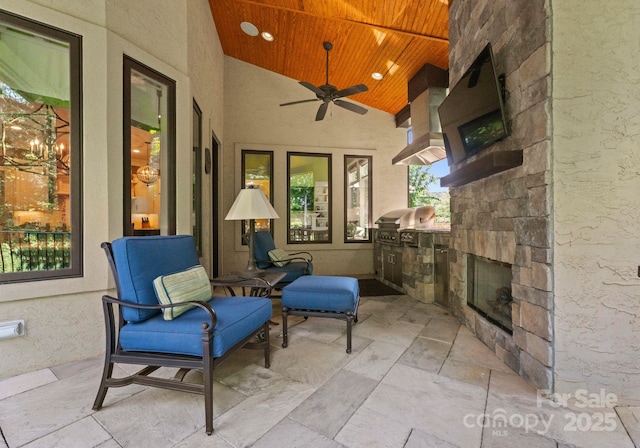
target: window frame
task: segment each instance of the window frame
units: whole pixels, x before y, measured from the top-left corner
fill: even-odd
[[[246,155],[260,155],[269,157],[269,191],[265,193],[273,207],[274,201],[274,151],[263,150],[243,149],[241,151],[241,188],[245,189],[250,182],[246,179]],[[241,239],[241,245],[247,246],[248,242],[244,235],[248,235],[249,231],[249,220],[241,220],[241,228],[242,232]],[[274,219],[269,219],[269,231],[273,237],[274,234]]]
[[[287,239],[287,244],[332,244],[332,239],[333,227],[332,223],[333,219],[332,202],[333,191],[332,184],[332,153],[298,152],[287,152]],[[321,240],[310,239],[294,240],[291,237],[291,157],[315,157],[327,159],[327,184],[328,188],[327,199],[327,210],[328,214],[327,229],[327,239]],[[315,208],[315,196],[314,198],[314,210]],[[315,180],[314,187],[315,189]]]
[[[131,125],[131,71],[134,70],[166,86],[167,90],[167,135],[166,174],[167,178],[166,199],[167,208],[166,212],[161,209],[161,215],[166,213],[167,229],[165,235],[176,235],[176,104],[176,82],[170,78],[125,54],[123,58],[123,236],[135,235],[131,223],[132,208],[131,199]]]
[[[372,228],[373,224],[372,213],[373,197],[372,167],[373,157],[370,155],[344,155],[344,239],[344,243],[348,244],[357,243],[372,243]],[[367,175],[368,179],[367,196],[368,201],[367,206],[368,213],[367,220],[367,239],[348,239],[348,212],[350,201],[350,197],[349,190],[350,186],[349,182],[348,161],[350,159],[367,159],[368,171]]]
[[[69,82],[70,106],[69,110],[70,126],[69,132],[70,160],[69,180],[71,224],[71,234],[70,267],[61,269],[13,272],[9,273],[0,273],[0,284],[82,277],[84,273],[83,230],[83,211],[82,168],[83,144],[82,140],[83,132],[83,112],[82,95],[83,89],[82,66],[82,36],[56,27],[5,11],[0,9],[0,22],[63,42],[69,44]]]
[[[202,172],[203,168],[202,159],[203,150],[202,137],[202,112],[194,97],[193,102],[193,124],[192,149],[193,165],[192,206],[193,220],[192,224],[193,228],[193,235],[195,239],[197,250],[200,257],[203,253],[202,230],[203,215],[202,206]]]

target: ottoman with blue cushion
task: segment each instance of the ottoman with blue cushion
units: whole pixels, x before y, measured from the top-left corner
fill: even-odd
[[[335,318],[346,320],[347,324],[347,353],[351,353],[351,336],[352,322],[357,322],[357,311],[359,300],[359,287],[357,279],[348,277],[330,276],[302,276],[283,288],[282,293],[283,339],[283,348],[288,347],[287,315]]]

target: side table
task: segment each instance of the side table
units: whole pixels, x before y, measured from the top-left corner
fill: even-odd
[[[253,277],[247,278],[242,276],[242,272],[233,272],[210,280],[211,286],[221,286],[227,290],[231,296],[235,296],[234,286],[242,288],[242,294],[246,296],[246,288],[249,288],[249,296],[270,298],[273,289],[286,275],[286,273],[278,272],[260,273]],[[270,320],[271,325],[280,325],[276,322]]]
[[[247,278],[243,276],[243,272],[235,272],[223,275],[210,280],[212,286],[221,286],[227,289],[231,296],[235,296],[234,287],[242,288],[242,294],[247,295],[246,289],[249,289],[249,296],[263,297],[270,298],[273,289],[287,274],[280,272],[261,273],[253,277]]]

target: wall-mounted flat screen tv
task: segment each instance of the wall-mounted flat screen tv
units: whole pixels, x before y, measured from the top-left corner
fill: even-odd
[[[495,72],[492,49],[490,42],[477,57],[456,85],[450,91],[448,95],[438,109],[449,166],[465,159],[507,136],[508,134],[504,112],[502,93],[502,85]]]

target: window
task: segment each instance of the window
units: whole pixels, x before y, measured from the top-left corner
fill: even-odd
[[[258,185],[273,205],[273,152],[269,151],[242,150],[241,154],[242,164],[242,184],[244,189],[249,185]],[[255,219],[255,231],[267,229],[273,233],[273,220],[265,219]],[[244,229],[243,235],[247,235],[249,231],[249,221],[242,221],[241,228]],[[243,239],[242,244],[247,246],[247,242]]]
[[[303,243],[331,243],[331,154],[288,153],[287,167],[288,177],[288,229],[288,244]]]
[[[0,11],[0,122],[1,130],[0,155],[0,283],[82,276],[81,160],[82,152],[81,143],[82,116],[81,103],[81,37],[8,13]]]
[[[202,256],[202,112],[195,100],[193,102],[193,115],[192,119],[193,123],[192,148],[192,166],[193,170],[192,179],[192,224],[193,228],[192,230],[199,256]]]
[[[372,225],[371,219],[372,201],[372,191],[371,172],[372,156],[350,156],[346,155],[345,161],[345,242],[371,242],[371,234],[370,229]]]
[[[175,202],[175,82],[155,71],[125,56],[124,61],[124,137],[124,211],[123,234],[143,236],[176,234]]]
[[[409,207],[415,207],[425,205],[430,205],[435,208],[436,220],[436,224],[445,227],[450,225],[450,196],[447,187],[440,187],[440,178],[445,175],[449,174],[449,167],[446,158],[430,165],[417,165],[408,167],[408,199]]]

